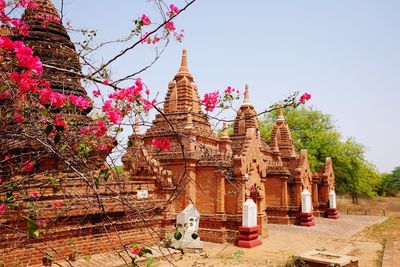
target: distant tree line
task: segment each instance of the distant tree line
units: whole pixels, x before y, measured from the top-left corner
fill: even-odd
[[[365,147],[353,138],[343,139],[341,134],[335,126],[331,116],[311,107],[295,108],[285,108],[284,114],[287,122],[292,132],[294,144],[297,149],[303,148],[307,149],[308,157],[312,171],[318,171],[325,162],[326,157],[331,157],[333,161],[336,180],[336,189],[339,194],[349,194],[353,197],[353,202],[357,202],[358,197],[374,197],[380,195],[386,195],[393,196],[400,192],[400,167],[395,168],[391,174],[379,173],[375,165],[365,159]],[[260,121],[260,129],[263,136],[268,142],[270,139],[273,125],[278,116],[278,112],[272,112],[267,114]]]

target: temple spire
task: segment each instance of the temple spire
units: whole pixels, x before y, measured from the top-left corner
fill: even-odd
[[[221,139],[229,139],[228,128],[228,126],[226,122],[223,122],[223,126],[221,135]]]
[[[283,107],[280,105],[279,104],[278,111],[279,113],[277,121],[285,121],[285,118],[283,114]]]
[[[141,135],[140,122],[140,120],[138,116],[135,116],[134,130],[134,134],[139,135]]]
[[[178,73],[184,74],[189,73],[189,71],[187,61],[187,50],[185,49],[183,49],[182,54],[181,63]]]
[[[242,105],[243,106],[247,106],[252,105],[250,101],[249,91],[249,87],[247,83],[246,82],[245,87],[244,99]]]

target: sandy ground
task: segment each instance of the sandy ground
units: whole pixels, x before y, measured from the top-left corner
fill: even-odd
[[[332,220],[321,218],[316,218],[316,226],[308,228],[290,225],[269,225],[269,234],[268,238],[264,239],[261,246],[251,249],[245,249],[239,248],[231,244],[224,244],[204,243],[204,252],[196,254],[186,254],[182,256],[174,255],[171,261],[177,266],[182,267],[191,266],[195,267],[202,266],[214,267],[225,266],[285,266],[285,264],[291,256],[296,255],[315,249],[325,250],[330,252],[358,257],[360,266],[377,266],[377,258],[383,247],[379,242],[367,240],[360,236],[360,232],[367,227],[385,220],[385,217],[373,216],[360,216],[344,215],[338,220]],[[165,261],[161,262],[157,262],[154,266],[161,267],[171,266],[171,263]]]
[[[269,225],[269,236],[262,240],[263,245],[252,249],[243,249],[231,244],[219,244],[204,242],[204,249],[201,253],[169,254],[167,250],[162,253],[168,256],[169,262],[159,255],[152,266],[159,267],[168,267],[172,266],[185,267],[211,267],[234,266],[242,267],[247,266],[284,266],[290,257],[312,250],[317,249],[339,254],[354,256],[359,259],[359,266],[378,266],[378,259],[383,251],[383,244],[378,240],[370,237],[365,233],[376,227],[382,226],[371,226],[385,221],[388,217],[374,216],[341,215],[341,219],[335,220],[320,218],[315,218],[316,227],[303,227],[291,225]],[[81,258],[72,264],[76,267],[103,267],[126,266],[124,261],[115,253],[106,253],[93,255],[88,259]],[[71,266],[64,262],[60,266]],[[154,248],[154,257],[158,254]],[[139,266],[146,266],[144,261]],[[126,260],[128,255],[122,255]]]

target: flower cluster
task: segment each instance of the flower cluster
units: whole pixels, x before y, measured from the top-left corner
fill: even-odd
[[[203,99],[201,103],[205,105],[205,110],[208,111],[212,112],[218,105],[219,101],[219,92],[217,91],[209,93],[207,93],[205,94]]]
[[[182,28],[178,34],[178,32],[174,32],[174,36],[177,41],[182,42],[182,41],[184,37],[184,31]]]
[[[95,135],[96,137],[100,137],[105,136],[108,130],[106,123],[103,119],[99,119],[94,125],[87,126],[80,129],[80,133],[84,135]]]
[[[166,30],[170,32],[175,30],[176,29],[173,21],[170,21],[166,23],[164,27],[165,29]]]
[[[7,205],[3,203],[4,204],[0,204],[0,216],[4,214],[7,208]]]
[[[154,44],[158,43],[161,39],[156,35],[155,34],[153,38],[148,34],[150,33],[146,32],[141,38],[141,43]]]
[[[9,12],[5,11],[8,6],[10,10],[14,10],[18,8],[23,8],[34,9],[38,7],[37,3],[31,0],[19,0],[14,2],[6,3],[5,0],[0,0],[0,22],[4,24],[8,24],[10,26],[14,27],[15,30],[22,36],[27,36],[29,28],[27,24],[21,19],[17,18],[12,18],[9,16]],[[11,4],[15,4],[12,7]]]
[[[179,14],[180,9],[174,5],[172,4],[171,3],[169,7],[170,9],[171,10],[166,13],[168,17],[169,16],[170,17],[175,16],[178,12]]]
[[[52,14],[46,14],[40,13],[35,16],[38,19],[43,20],[43,22],[41,26],[43,28],[47,28],[47,27],[51,22],[58,23],[60,22],[60,18],[56,16],[50,15]]]
[[[165,138],[154,138],[152,141],[152,145],[154,149],[158,152],[162,152],[169,151],[171,149],[170,144],[170,140]]]
[[[305,93],[299,98],[299,102],[302,104],[305,104],[307,101],[311,99],[311,94]]]
[[[147,26],[151,24],[151,20],[150,19],[147,15],[144,14],[142,15],[140,20],[143,26]]]

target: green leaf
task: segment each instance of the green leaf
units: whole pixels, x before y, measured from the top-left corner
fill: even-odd
[[[28,236],[32,238],[39,238],[40,234],[40,230],[38,225],[37,222],[29,218],[27,218],[27,222]]]
[[[174,238],[177,240],[180,240],[182,237],[182,233],[178,231],[177,230],[174,234]]]
[[[152,257],[150,257],[146,259],[146,266],[148,267],[152,266],[154,262],[154,258]]]

